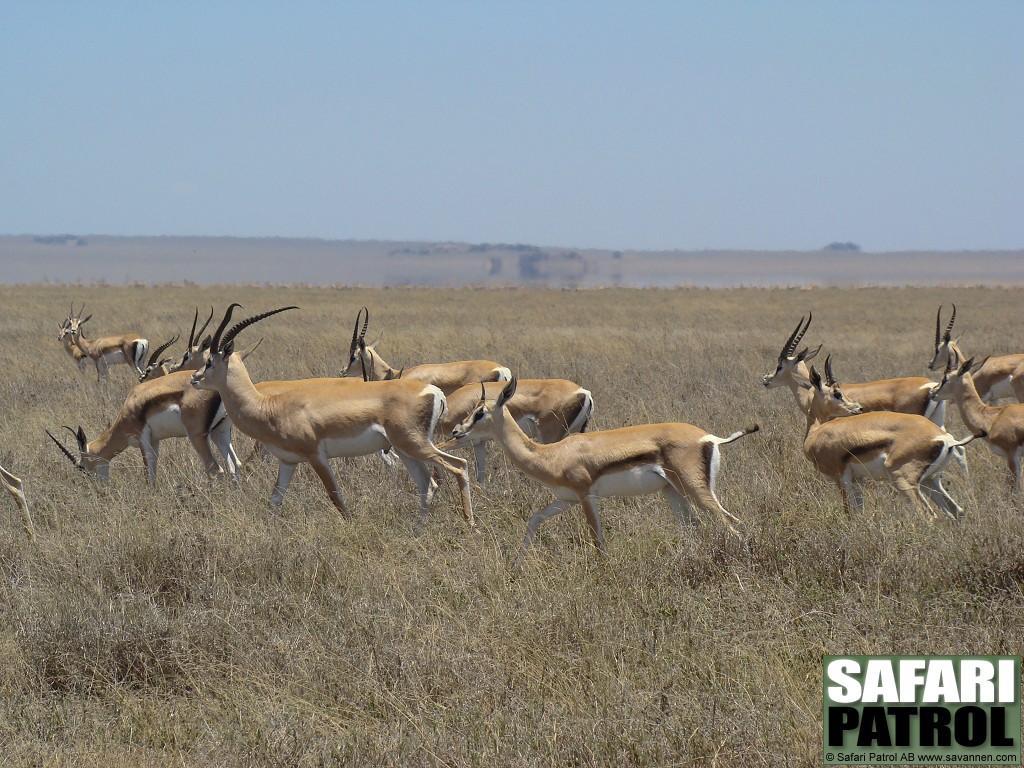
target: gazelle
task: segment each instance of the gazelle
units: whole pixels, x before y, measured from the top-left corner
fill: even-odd
[[[231,423],[226,417],[218,393],[194,390],[189,384],[192,371],[181,371],[138,384],[130,391],[115,421],[96,439],[89,441],[82,427],[73,430],[80,455],[76,457],[56,438],[48,432],[70,461],[84,471],[104,480],[108,478],[110,461],[133,444],[139,444],[150,484],[155,484],[160,441],[173,437],[186,437],[199,456],[208,475],[213,478],[222,472],[221,467],[213,457],[210,442],[215,444],[231,477],[237,478],[239,463],[231,442]]]
[[[106,376],[109,365],[123,363],[131,364],[138,374],[142,373],[142,363],[148,351],[149,341],[134,333],[129,333],[92,339],[85,338],[81,328],[92,316],[81,317],[85,304],[76,315],[70,317],[69,333],[73,343],[95,362],[98,380]]]
[[[456,439],[470,438],[476,430],[483,430],[499,443],[517,468],[552,491],[557,500],[532,515],[515,563],[518,568],[539,526],[572,504],[582,504],[594,545],[602,555],[605,551],[597,498],[644,495],[660,490],[679,519],[693,520],[692,504],[702,511],[717,514],[731,532],[738,533],[732,524],[741,522],[721,505],[713,490],[720,463],[719,447],[758,430],[757,424],[724,437],[717,437],[693,425],[682,423],[649,424],[595,432],[571,434],[561,441],[546,445],[530,439],[509,412],[508,403],[516,393],[517,381],[514,377],[504,387],[496,400],[489,403],[482,383],[479,404],[453,432]]]
[[[157,347],[152,353],[148,362],[139,375],[139,381],[143,382],[164,376],[172,372],[171,368],[172,358],[166,358],[160,359],[160,357],[165,351],[179,340],[179,336],[176,333],[171,339]]]
[[[1019,368],[1024,370],[1024,354],[1005,355],[988,357],[973,375],[974,385],[980,397],[987,403],[992,403],[999,399],[1016,397],[1021,400],[1013,385],[1013,377]],[[953,304],[950,320],[944,332],[940,335],[942,306],[940,305],[936,318],[935,351],[928,368],[933,371],[943,370],[948,367],[959,367],[966,357],[951,336],[956,317],[956,308]]]
[[[21,512],[22,518],[22,525],[29,539],[34,541],[35,537],[34,528],[26,497],[24,493],[22,481],[2,466],[0,466],[0,483],[4,488],[14,499]]]
[[[514,396],[506,403],[511,416],[531,439],[547,444],[560,440],[573,433],[583,432],[593,412],[593,399],[591,393],[573,382],[561,379],[519,379]],[[451,437],[454,428],[463,422],[478,405],[482,392],[476,383],[458,389],[447,398],[447,409],[441,421],[440,434]],[[472,434],[453,443],[471,443],[475,453],[477,480],[483,484],[486,476],[486,443],[495,438],[487,426],[479,424]],[[505,386],[505,382],[489,382],[481,385],[487,400],[496,400]]]
[[[408,379],[380,382],[339,379],[312,379],[263,383],[262,389],[254,385],[240,356],[233,353],[235,338],[240,331],[267,317],[296,307],[286,307],[257,314],[235,324],[225,332],[236,304],[230,305],[213,337],[206,367],[192,374],[192,386],[219,392],[233,425],[257,441],[279,459],[279,473],[270,503],[280,506],[298,463],[309,463],[323,483],[333,504],[346,518],[348,514],[330,459],[335,457],[365,455],[392,446],[412,476],[419,490],[421,518],[426,516],[436,487],[428,466],[443,470],[454,476],[461,492],[463,515],[470,526],[475,526],[466,460],[440,451],[431,439],[445,406],[445,398],[439,387]]]
[[[369,322],[368,309],[364,306],[358,312],[351,343],[348,364],[343,376],[348,377],[360,376],[373,381],[400,379],[417,381],[436,385],[447,396],[459,388],[468,384],[483,382],[508,381],[511,377],[511,371],[506,367],[492,361],[474,360],[435,364],[423,364],[401,369],[394,368],[382,359],[373,346],[366,344],[365,337]]]
[[[944,424],[945,404],[934,400],[932,395],[939,384],[925,377],[904,377],[869,382],[844,384],[842,389],[850,399],[859,403],[864,412],[889,411],[923,416],[940,427]],[[809,313],[805,324],[802,318],[782,349],[775,371],[762,377],[762,383],[767,388],[786,386],[790,388],[799,407],[806,413],[811,394],[806,386],[809,376],[807,363],[817,355],[821,346],[810,352],[806,347],[798,353],[796,349],[810,325],[813,315]]]
[[[991,406],[985,403],[979,393],[970,370],[974,363],[973,358],[965,361],[958,368],[948,365],[941,385],[935,395],[936,399],[955,400],[966,428],[977,434],[983,434],[992,451],[1006,460],[1009,472],[1009,481],[1014,490],[1021,490],[1021,459],[1024,454],[1024,404],[1017,403],[1003,406]]]
[[[806,455],[818,471],[833,480],[840,489],[847,514],[863,510],[862,482],[867,479],[882,479],[891,482],[919,512],[926,515],[930,513],[929,499],[951,518],[957,518],[962,510],[942,487],[940,473],[954,454],[954,448],[965,445],[980,435],[972,435],[960,442],[931,421],[919,415],[884,411],[866,412],[839,387],[831,373],[831,360],[826,359],[827,379],[824,383],[812,365],[806,385],[810,392],[803,449]]]
[[[80,374],[84,372],[90,359],[72,340],[70,330],[72,317],[70,313],[63,323],[58,324],[59,330],[57,340],[61,342],[65,351],[72,359],[76,364],[79,370]]]

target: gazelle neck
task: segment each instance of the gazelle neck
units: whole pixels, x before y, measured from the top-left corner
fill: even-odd
[[[221,363],[227,366],[223,383],[217,387],[220,393],[222,401],[229,417],[239,428],[245,431],[245,424],[254,421],[263,422],[262,415],[268,398],[256,389],[239,354],[233,354]]]
[[[954,391],[955,399],[965,426],[974,433],[977,434],[982,431],[988,432],[993,421],[1000,411],[1000,408],[987,405],[980,396],[974,383],[972,374],[968,372],[962,376]]]
[[[813,390],[802,386],[800,382],[809,380],[810,374],[807,364],[801,359],[794,367],[787,378],[786,382],[792,393],[799,409],[805,414],[809,415],[814,395]]]
[[[514,464],[524,472],[533,476],[544,473],[544,454],[552,449],[552,446],[536,443],[527,435],[508,411],[507,406],[503,405],[492,410],[491,416],[494,438],[502,447]]]

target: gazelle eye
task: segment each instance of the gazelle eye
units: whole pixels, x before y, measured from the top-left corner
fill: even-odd
[[[835,391],[834,394],[834,398],[838,400],[842,400],[843,396],[839,391]]]

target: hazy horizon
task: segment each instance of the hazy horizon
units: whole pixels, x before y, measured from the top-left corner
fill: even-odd
[[[813,251],[833,242],[854,242],[867,252],[1005,250],[1024,248],[1024,145],[1017,132],[1024,119],[1024,3],[780,3],[565,2],[408,4],[403,2],[256,4],[235,1],[215,4],[41,3],[12,5],[0,32],[0,98],[5,106],[0,134],[0,233],[309,238],[333,240],[492,243],[650,251]]]

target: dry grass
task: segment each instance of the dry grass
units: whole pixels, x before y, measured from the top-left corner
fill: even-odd
[[[164,444],[157,489],[146,488],[138,451],[122,453],[103,487],[84,481],[58,454],[42,430],[81,422],[91,436],[112,419],[132,380],[125,367],[113,368],[107,385],[78,375],[53,336],[72,297],[67,288],[4,288],[0,339],[7,354],[0,389],[0,462],[24,478],[39,538],[29,545],[11,503],[0,524],[0,755],[19,765],[615,765],[805,766],[820,763],[820,658],[825,653],[1020,653],[1024,643],[1022,521],[1004,486],[1005,469],[985,448],[970,447],[971,479],[951,469],[946,487],[968,512],[960,524],[923,522],[884,487],[869,487],[866,514],[848,522],[833,488],[815,474],[800,452],[802,425],[788,391],[764,391],[759,382],[802,312],[816,312],[807,340],[825,341],[841,378],[857,380],[921,373],[929,356],[935,307],[956,300],[968,353],[1017,352],[1019,289],[552,291],[80,288],[98,331],[139,330],[155,341],[187,328],[193,306],[238,300],[253,312],[294,302],[303,308],[245,333],[268,338],[249,365],[255,378],[296,378],[339,371],[357,307],[371,307],[371,338],[385,329],[381,351],[393,364],[468,357],[496,358],[521,375],[571,378],[594,391],[596,429],[650,421],[684,420],[722,435],[757,420],[763,431],[724,448],[719,496],[745,522],[745,541],[734,540],[715,522],[680,531],[660,496],[604,503],[609,558],[597,561],[579,512],[547,523],[518,578],[508,570],[529,514],[550,498],[493,452],[490,486],[473,489],[480,532],[465,529],[452,488],[443,489],[423,531],[415,523],[416,497],[407,475],[368,458],[338,468],[354,520],[341,522],[312,472],[301,469],[280,511],[266,504],[275,469],[261,464],[239,489],[206,483],[184,440]],[[241,456],[248,455],[249,438],[235,436]]]

